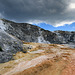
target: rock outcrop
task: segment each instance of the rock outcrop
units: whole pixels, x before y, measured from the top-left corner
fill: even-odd
[[[13,36],[10,34],[9,34],[3,30],[5,29],[4,26],[1,26],[2,25],[0,21],[0,28],[1,28],[0,31],[0,63],[6,62],[12,59],[13,54],[14,54],[19,51],[23,51],[23,46],[22,48],[23,43],[20,41],[22,40],[20,40],[14,36]]]
[[[62,31],[56,31],[52,32],[47,30],[45,30],[41,28],[40,27],[25,23],[17,23],[3,19],[2,18],[3,25],[6,27],[4,28],[6,32],[16,37],[21,40],[25,41],[26,42],[30,42],[45,43],[53,43],[58,44],[56,43],[60,44],[64,44],[75,43],[75,32],[73,31],[74,32]]]
[[[22,48],[22,42],[18,39],[17,39],[13,36],[1,30],[0,31],[0,48],[3,50],[0,50],[0,63],[6,62],[12,59],[13,54],[14,54],[19,51],[20,51],[24,50]]]

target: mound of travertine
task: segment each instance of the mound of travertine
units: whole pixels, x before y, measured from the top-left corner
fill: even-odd
[[[13,54],[13,58],[14,60],[8,62],[3,64],[0,64],[0,74],[3,75],[75,75],[75,49],[69,48],[63,45],[55,44],[48,44],[32,43],[24,43],[24,47],[26,48],[27,46],[27,53],[25,53],[19,52],[14,55]]]

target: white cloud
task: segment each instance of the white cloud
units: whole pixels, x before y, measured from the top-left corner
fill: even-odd
[[[60,22],[58,25],[58,23],[54,26],[56,27],[60,26],[64,26],[66,24],[70,25],[71,24],[74,22],[75,22],[75,21],[62,21],[64,22]]]
[[[32,24],[36,24],[43,23],[43,21],[39,20],[31,20],[26,23]]]
[[[75,3],[71,3],[69,6],[71,9],[75,9]]]
[[[52,25],[57,27],[60,26],[64,26],[66,24],[72,24],[70,23],[75,22],[75,0],[35,0],[37,1],[33,0],[1,0],[0,3],[0,11],[1,9],[0,14],[0,18],[4,17],[5,18],[11,20],[15,20],[17,22],[24,22],[32,24],[44,23]],[[17,6],[19,7],[16,7]]]

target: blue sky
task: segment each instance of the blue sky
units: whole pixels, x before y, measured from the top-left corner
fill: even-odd
[[[46,30],[53,31],[57,30],[70,31],[75,31],[75,22],[71,24],[70,25],[66,24],[63,26],[55,27],[51,25],[45,23],[33,24],[34,25],[38,26]]]

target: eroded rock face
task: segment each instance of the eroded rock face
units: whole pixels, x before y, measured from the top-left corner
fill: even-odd
[[[24,23],[17,23],[3,19],[2,18],[3,24],[4,26],[5,24],[5,30],[6,32],[15,36],[21,40],[25,41],[26,42],[31,42],[46,43],[53,43],[64,44],[75,43],[75,32],[61,31],[56,31],[52,32],[47,30],[45,30],[41,28],[30,24]]]
[[[22,42],[18,39],[17,39],[13,36],[7,33],[0,30],[0,46],[1,46],[3,51],[7,51],[11,50],[15,51],[13,50],[17,51],[15,50],[20,50],[21,49],[20,46],[22,46]]]
[[[19,51],[20,51],[24,50],[22,48],[22,42],[20,40],[9,34],[4,31],[0,30],[0,48],[3,50],[0,50],[0,63],[9,61],[12,57],[13,55],[14,54]]]
[[[58,35],[59,39],[63,41],[63,43],[68,43],[66,44],[71,43],[75,43],[75,32],[71,31],[73,32],[65,31],[61,31],[59,30],[54,32]]]

